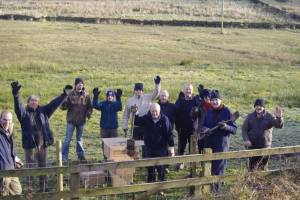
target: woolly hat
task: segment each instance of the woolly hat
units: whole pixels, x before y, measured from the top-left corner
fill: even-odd
[[[265,101],[262,99],[256,99],[254,105],[254,107],[258,106],[265,107]]]
[[[106,92],[106,96],[115,96],[115,93],[113,91],[109,90]]]
[[[203,98],[207,97],[211,97],[211,93],[209,89],[203,89],[201,92],[200,97]]]
[[[218,90],[212,90],[210,94],[210,98],[213,99],[221,99],[221,96]]]
[[[76,78],[75,79],[75,86],[81,82],[83,84],[84,84],[83,79],[78,77]]]
[[[135,83],[134,88],[135,92],[137,90],[143,90],[143,83]]]

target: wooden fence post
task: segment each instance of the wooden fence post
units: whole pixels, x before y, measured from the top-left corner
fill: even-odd
[[[56,162],[58,167],[62,167],[62,141],[60,140],[59,139],[56,143]],[[57,173],[57,191],[59,192],[63,191],[63,174],[61,174]]]
[[[70,190],[72,194],[71,200],[77,200],[81,199],[79,197],[80,181],[80,173],[76,172],[77,173],[71,173],[70,182]]]
[[[202,174],[200,175],[207,177],[207,176],[211,176],[211,161],[205,161],[203,165],[203,166]],[[200,192],[202,196],[205,195],[209,194],[211,191],[211,186],[209,185],[204,185],[200,187],[202,188],[201,189]],[[212,154],[212,149],[208,148],[205,148],[203,151],[204,154]]]
[[[190,142],[190,154],[196,154],[198,153],[197,142],[197,136],[195,132],[191,135]],[[191,162],[190,165],[190,176],[191,178],[196,176],[196,169],[197,163],[195,162]],[[193,186],[189,188],[191,189],[190,190],[189,192],[190,196],[194,195],[195,193],[196,188],[197,187]]]

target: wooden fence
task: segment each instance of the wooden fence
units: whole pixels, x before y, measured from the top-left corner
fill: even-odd
[[[4,171],[0,171],[0,177],[19,176],[17,177],[26,176],[53,175],[57,175],[58,179],[57,192],[33,193],[28,196],[26,194],[17,196],[1,197],[1,200],[38,199],[56,200],[59,199],[79,199],[82,197],[90,197],[110,195],[127,194],[132,193],[157,191],[169,189],[191,187],[190,192],[197,197],[205,193],[209,192],[209,188],[208,184],[219,182],[233,181],[234,180],[240,179],[240,175],[210,176],[211,160],[246,158],[256,156],[265,156],[291,154],[300,153],[300,146],[293,146],[265,149],[236,151],[217,153],[212,153],[210,149],[205,149],[204,154],[196,154],[181,156],[157,158],[143,159],[132,161],[113,162],[86,164],[81,164],[66,166],[11,170]],[[162,182],[135,184],[116,187],[107,187],[92,189],[80,189],[80,173],[101,170],[108,170],[124,168],[132,168],[162,165],[171,165],[177,163],[191,163],[190,177],[177,180],[173,180]],[[61,180],[61,174],[66,175],[70,175],[70,189],[67,191],[62,191]],[[283,170],[274,170],[272,171],[267,171],[253,172],[251,173],[265,175],[279,172]],[[195,173],[198,165],[197,162],[203,162],[201,175]]]

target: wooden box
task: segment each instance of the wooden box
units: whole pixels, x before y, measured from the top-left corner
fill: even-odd
[[[106,173],[103,171],[93,171],[89,172],[82,172],[80,173],[80,177],[84,186],[85,189],[90,188],[95,188],[103,186],[103,184],[106,184],[107,173]]]
[[[114,157],[118,157],[118,156],[126,154],[127,140],[129,138],[104,138],[102,139],[103,141],[104,153],[105,157],[109,160],[113,160],[110,158]],[[144,143],[144,142],[140,140],[136,140],[138,141],[135,141],[135,145],[138,152],[140,148]]]

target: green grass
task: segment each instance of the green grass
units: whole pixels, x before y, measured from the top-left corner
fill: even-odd
[[[212,29],[177,27],[136,26],[118,25],[90,25],[71,23],[49,23],[0,21],[0,77],[2,88],[2,93],[0,97],[0,108],[14,109],[10,87],[11,80],[18,80],[22,85],[22,95],[25,100],[32,93],[41,95],[42,104],[50,101],[53,97],[61,93],[65,84],[74,84],[74,78],[79,76],[84,78],[87,90],[91,92],[94,87],[99,86],[103,92],[107,87],[120,88],[124,90],[123,103],[132,93],[133,84],[138,81],[145,82],[145,92],[151,91],[154,85],[153,77],[158,74],[162,77],[162,88],[170,91],[172,101],[174,101],[183,84],[190,81],[195,85],[201,83],[210,88],[220,89],[225,103],[233,110],[239,110],[242,114],[242,118],[238,122],[239,126],[248,112],[253,110],[252,104],[255,98],[260,97],[267,99],[267,108],[271,110],[278,104],[284,107],[287,121],[286,128],[281,131],[275,131],[274,138],[274,146],[293,145],[298,144],[299,139],[300,81],[300,40],[298,31],[276,30],[228,29],[225,34],[221,35],[219,29]],[[94,111],[92,118],[87,122],[84,138],[88,159],[101,160],[102,156],[99,133],[99,111]],[[65,111],[57,110],[50,121],[56,140],[64,138],[66,124],[65,119]],[[17,152],[22,156],[19,122],[14,118]],[[233,137],[232,149],[241,149],[240,128],[237,135]],[[74,143],[72,141],[71,158],[76,160]],[[54,147],[50,148],[50,159],[54,159]],[[101,99],[105,97],[101,92]]]

